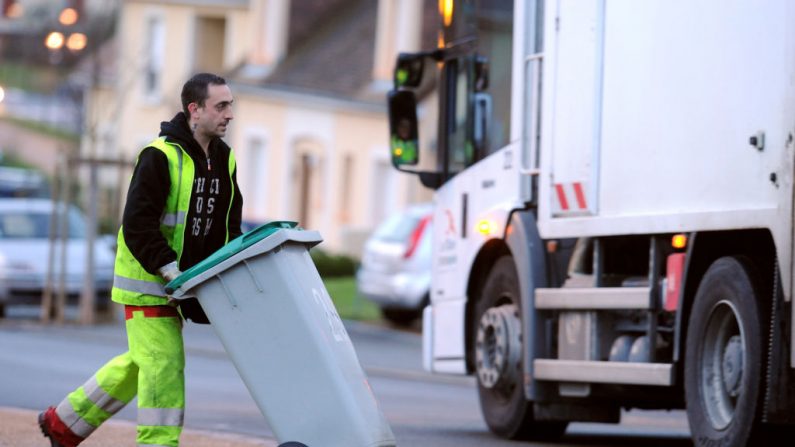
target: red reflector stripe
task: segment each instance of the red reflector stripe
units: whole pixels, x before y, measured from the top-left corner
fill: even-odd
[[[426,216],[419,222],[415,228],[410,236],[409,243],[406,251],[404,254],[404,258],[408,258],[412,256],[415,251],[416,250],[424,230],[431,218],[431,216]]]
[[[133,318],[133,312],[143,312],[144,317],[148,318],[157,317],[179,317],[179,313],[175,307],[162,305],[160,306],[139,306],[125,305],[125,319],[128,320]]]
[[[587,207],[585,198],[582,186],[582,184],[576,181],[573,185],[578,206],[581,209],[586,209]]]
[[[562,184],[556,184],[555,187],[559,202],[563,211],[565,211],[569,209],[568,201],[567,201],[565,192]]]
[[[668,256],[667,261],[666,290],[664,291],[665,295],[664,308],[667,311],[672,312],[677,310],[678,306],[684,267],[686,257],[686,253],[675,253]]]

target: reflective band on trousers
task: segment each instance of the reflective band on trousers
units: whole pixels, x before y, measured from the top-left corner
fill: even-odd
[[[183,426],[184,409],[180,408],[145,408],[139,407],[138,409],[137,422],[139,426]]]
[[[70,402],[65,398],[56,408],[56,413],[63,423],[76,435],[83,438],[87,438],[96,428],[82,419],[74,410]]]
[[[137,444],[137,447],[170,447],[170,446],[159,444]]]
[[[92,376],[83,386],[86,395],[90,401],[103,410],[111,414],[114,414],[123,408],[127,403],[114,398],[105,392],[99,385],[97,381],[96,376]]]
[[[186,217],[187,213],[183,211],[180,211],[176,213],[165,213],[162,217],[160,222],[164,225],[169,226],[175,226],[179,224],[184,224]]]
[[[133,279],[118,275],[114,275],[113,287],[116,288],[134,292],[163,297],[167,296],[164,286],[159,283],[142,280]]]

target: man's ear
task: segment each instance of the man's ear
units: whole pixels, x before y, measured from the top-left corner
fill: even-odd
[[[188,104],[188,111],[190,112],[190,116],[193,116],[196,112],[198,110],[199,106],[196,102],[193,102]]]

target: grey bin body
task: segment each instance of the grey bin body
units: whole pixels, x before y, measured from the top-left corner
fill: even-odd
[[[174,298],[197,297],[250,393],[280,442],[297,441],[312,447],[384,447],[396,445],[394,436],[373,394],[345,328],[308,253],[308,249],[323,240],[316,231],[280,230],[188,280],[172,293]]]

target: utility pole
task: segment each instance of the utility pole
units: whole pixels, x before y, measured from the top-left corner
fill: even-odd
[[[95,319],[95,302],[96,304],[94,247],[95,243],[97,224],[97,203],[98,199],[97,164],[90,162],[89,167],[88,223],[86,234],[86,247],[85,270],[83,281],[83,286],[79,302],[79,322],[84,325],[90,325],[94,323]]]
[[[66,169],[66,163],[63,151],[59,151],[55,166],[55,174],[51,186],[51,194],[52,206],[49,224],[49,230],[48,237],[49,241],[48,250],[47,267],[40,314],[40,320],[46,324],[59,312],[55,309],[54,296],[54,272],[57,236],[59,225],[59,214],[58,205],[61,192],[61,177],[64,173]]]

